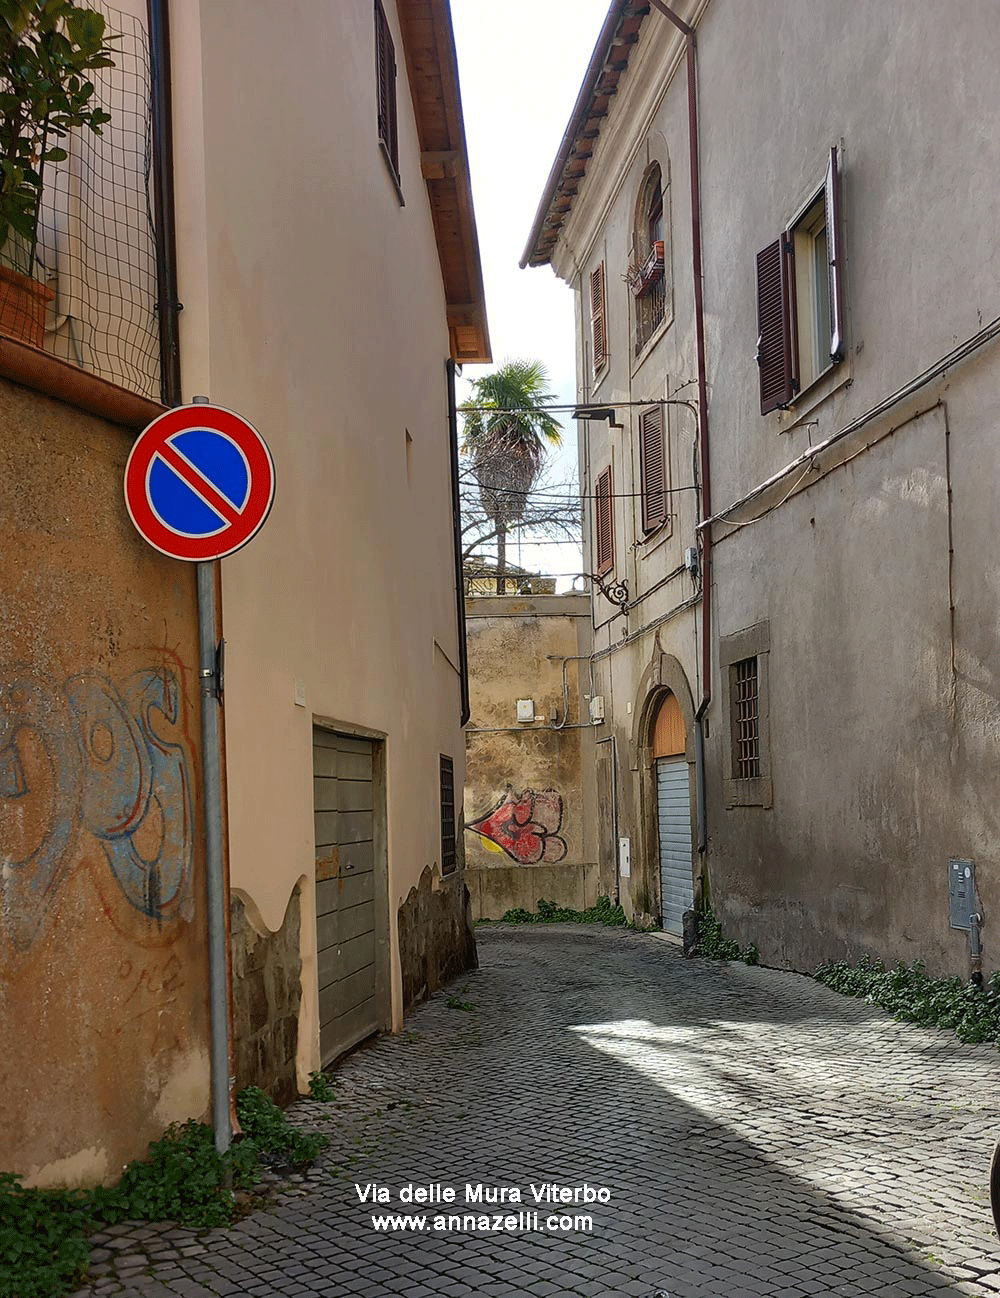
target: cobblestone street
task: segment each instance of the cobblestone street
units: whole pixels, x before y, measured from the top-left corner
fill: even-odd
[[[662,938],[599,927],[495,927],[477,929],[481,966],[412,1014],[401,1037],[381,1039],[349,1058],[335,1074],[337,1101],[297,1105],[298,1120],[329,1132],[331,1146],[309,1176],[273,1205],[227,1230],[198,1233],[170,1228],[119,1228],[96,1252],[100,1277],[85,1294],[308,1296],[563,1295],[698,1298],[802,1298],[817,1294],[887,1297],[1000,1293],[1000,1258],[990,1216],[986,1179],[992,1143],[1000,1128],[1000,1055],[994,1047],[961,1045],[950,1033],[909,1027],[794,974],[683,958],[677,945]],[[436,1214],[531,1214],[513,1230],[435,1231]],[[610,1189],[610,1203],[537,1204],[529,1187],[544,1183]],[[398,1191],[407,1184],[454,1186],[455,1204],[400,1204]],[[519,1187],[523,1203],[466,1204],[466,1184]],[[374,1229],[373,1214],[426,1213],[427,1230],[387,1233]],[[354,1184],[388,1186],[391,1203],[361,1203]],[[564,1232],[550,1217],[592,1216]]]

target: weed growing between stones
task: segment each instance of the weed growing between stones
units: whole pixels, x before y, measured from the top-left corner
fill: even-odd
[[[953,1030],[962,1042],[1000,1042],[1000,971],[994,972],[983,989],[957,978],[935,979],[928,975],[922,962],[907,966],[901,963],[888,971],[880,961],[866,959],[854,964],[844,961],[823,963],[814,974],[816,980],[843,994],[861,998],[892,1013],[897,1020]]]
[[[160,1140],[150,1143],[147,1159],[130,1162],[116,1186],[66,1191],[29,1189],[11,1174],[0,1174],[0,1298],[53,1298],[76,1287],[87,1271],[90,1252],[87,1236],[105,1226],[128,1220],[175,1221],[187,1226],[212,1227],[230,1223],[236,1204],[234,1191],[251,1192],[260,1179],[263,1166],[299,1169],[312,1162],[327,1142],[324,1136],[299,1132],[263,1091],[251,1086],[237,1096],[237,1112],[245,1135],[222,1157],[216,1152],[212,1127],[192,1120],[171,1126]]]
[[[324,1103],[332,1102],[336,1097],[336,1091],[330,1078],[321,1069],[311,1073],[308,1080],[310,1099]]]
[[[725,938],[721,924],[711,909],[706,908],[697,913],[697,932],[695,954],[707,959],[741,961],[752,966],[759,965],[759,951],[752,943],[743,948],[734,940]]]

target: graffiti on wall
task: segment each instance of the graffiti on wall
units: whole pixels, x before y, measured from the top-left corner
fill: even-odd
[[[18,948],[28,948],[38,935],[47,909],[76,858],[82,830],[96,838],[109,871],[131,908],[161,924],[190,914],[194,836],[190,743],[179,723],[181,704],[178,670],[166,665],[135,671],[119,686],[98,673],[75,675],[57,687],[24,668],[0,675],[0,899],[4,923]]]
[[[561,795],[553,789],[537,792],[528,788],[518,795],[509,787],[494,809],[482,817],[469,823],[465,829],[481,836],[487,846],[494,844],[520,864],[555,863],[564,859],[567,849],[566,841],[558,834],[562,826],[563,804]]]

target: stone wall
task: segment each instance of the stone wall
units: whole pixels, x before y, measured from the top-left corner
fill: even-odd
[[[429,867],[424,868],[418,886],[411,889],[398,911],[399,944],[404,1006],[408,1008],[440,988],[444,984],[478,964],[468,889],[461,866],[443,879]]]
[[[475,918],[499,919],[510,908],[534,909],[542,898],[578,910],[594,905],[599,891],[596,807],[594,729],[589,723],[591,620],[588,594],[472,597],[467,602],[472,717],[466,735],[465,839],[468,865],[466,874]],[[533,721],[517,721],[517,700],[533,701]],[[566,668],[566,697],[563,688],[563,662]]]
[[[245,900],[233,893],[230,907],[233,995],[234,1062],[237,1090],[252,1085],[264,1089],[278,1104],[289,1104],[296,1096],[296,1059],[301,992],[300,919],[300,893],[297,887],[290,899],[281,928],[273,934],[252,921]]]

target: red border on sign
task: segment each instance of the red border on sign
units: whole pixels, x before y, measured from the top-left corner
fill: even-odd
[[[192,404],[171,409],[156,419],[145,428],[132,447],[126,464],[124,480],[125,505],[133,524],[146,542],[167,556],[189,562],[201,562],[224,558],[246,545],[262,527],[273,504],[275,485],[274,465],[267,445],[257,430],[242,417],[221,407],[205,404]],[[246,458],[250,483],[248,498],[241,511],[231,510],[235,517],[217,533],[209,536],[187,537],[166,526],[156,515],[148,498],[147,485],[149,470],[154,459],[173,436],[194,429],[208,429],[221,433],[236,443]]]

